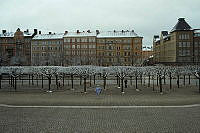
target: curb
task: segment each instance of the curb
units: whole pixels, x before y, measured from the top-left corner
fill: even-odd
[[[59,108],[74,109],[116,109],[123,108],[121,109],[126,108],[185,108],[200,107],[200,104],[186,105],[169,106],[20,106],[14,105],[0,104],[0,107],[15,108]]]

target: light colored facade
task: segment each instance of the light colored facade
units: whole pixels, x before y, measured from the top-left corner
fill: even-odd
[[[193,29],[187,24],[187,23],[184,18],[179,18],[178,22],[174,27],[170,33],[169,33],[166,31],[162,31],[160,37],[156,36],[154,36],[153,46],[154,50],[154,61],[155,63],[174,64],[190,64],[199,63],[198,58],[200,58],[198,49],[195,55],[195,43],[196,41],[196,46],[199,47],[199,38],[198,33],[194,33],[197,31]]]
[[[116,31],[104,32],[100,32],[97,36],[97,65],[102,66],[107,66],[124,65],[128,66],[142,63],[142,40],[143,38],[138,36],[134,31],[125,31],[121,30],[123,31]]]
[[[196,30],[194,33],[194,52],[193,50],[194,54],[194,61],[196,64],[196,62],[200,63],[200,30]]]
[[[153,50],[152,47],[143,47],[142,54],[142,62],[145,62],[143,61],[150,59],[148,58],[152,58],[153,54]]]
[[[39,34],[35,36],[32,40],[31,44],[32,44],[31,50],[32,56],[31,54],[31,59],[32,65],[40,66],[44,65],[51,66],[61,66],[65,63],[63,63],[65,60],[63,54],[63,37],[64,33],[56,34],[48,33],[50,34]]]

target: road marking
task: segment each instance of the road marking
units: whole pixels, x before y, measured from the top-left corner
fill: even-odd
[[[60,108],[75,109],[109,109],[124,108],[185,108],[200,107],[200,104],[186,105],[169,106],[22,106],[14,105],[0,104],[0,107],[15,108]]]

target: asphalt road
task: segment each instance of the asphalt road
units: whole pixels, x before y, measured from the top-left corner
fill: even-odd
[[[0,107],[0,132],[3,133],[69,133],[92,133],[96,132],[103,133],[110,133],[139,132],[170,132],[193,133],[200,133],[200,107],[178,107],[172,108],[168,107],[162,108],[158,107],[152,108],[130,108],[98,109],[89,109],[81,108],[83,109],[65,108],[16,108]]]

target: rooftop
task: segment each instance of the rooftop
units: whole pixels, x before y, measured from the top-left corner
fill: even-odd
[[[135,30],[130,31],[126,30],[128,31],[122,31],[124,30],[120,31],[115,31],[101,32],[97,35],[97,38],[113,38],[120,37],[118,38],[129,37],[140,37],[133,31]]]
[[[64,35],[64,33],[57,33],[53,34],[38,34],[32,38],[34,39],[32,40],[36,40],[47,39],[62,39]]]
[[[4,31],[0,34],[0,37],[14,37],[15,32],[6,32],[6,30],[2,30]],[[35,33],[30,33],[29,31],[24,31],[23,33],[25,37],[30,37]]]
[[[171,32],[177,31],[188,30],[192,30],[191,26],[185,21],[185,18],[179,18],[177,23],[173,28]]]
[[[64,37],[95,37],[97,33],[95,32],[85,31],[81,32],[77,31],[78,32],[66,32],[64,35]]]
[[[149,46],[143,46],[142,49],[142,51],[153,51],[153,48]]]

